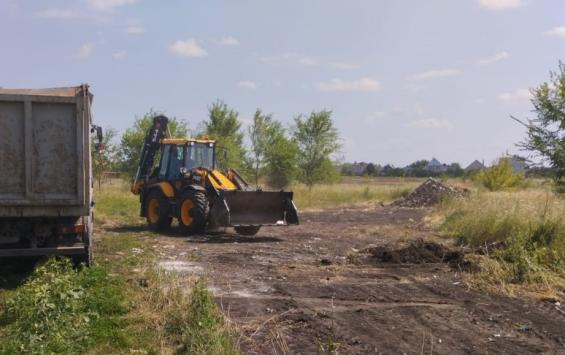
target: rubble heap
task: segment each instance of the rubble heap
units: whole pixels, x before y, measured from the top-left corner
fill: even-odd
[[[468,191],[447,186],[432,178],[429,178],[410,194],[404,198],[394,202],[393,205],[399,207],[417,208],[418,207],[426,207],[434,205],[440,202],[443,197],[450,196],[460,197],[466,195]]]

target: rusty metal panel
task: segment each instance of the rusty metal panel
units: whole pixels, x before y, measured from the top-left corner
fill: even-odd
[[[0,102],[0,200],[14,200],[24,198],[26,188],[25,179],[24,140],[23,138],[25,129],[24,120],[24,106],[23,102]]]
[[[77,167],[82,159],[77,150],[77,121],[75,111],[75,105],[56,103],[32,103],[32,110],[32,163],[32,191],[39,199],[72,200],[78,200],[78,180]]]
[[[91,177],[89,136],[90,122],[90,102],[92,97],[86,86],[71,88],[40,90],[0,90],[0,217],[53,216],[83,216],[90,214],[91,204]]]

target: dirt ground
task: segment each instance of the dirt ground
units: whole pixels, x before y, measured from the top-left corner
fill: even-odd
[[[188,275],[195,273],[206,276],[210,287],[224,311],[243,333],[242,345],[246,354],[309,354],[335,350],[343,354],[565,354],[565,314],[551,303],[489,295],[468,289],[462,281],[459,266],[428,257],[403,248],[415,240],[423,239],[427,242],[446,243],[421,223],[427,210],[374,206],[360,207],[301,213],[301,226],[263,228],[255,237],[244,237],[229,233],[188,237],[175,235],[178,231],[156,238],[154,247],[161,255],[164,268]],[[361,250],[379,251],[373,256],[358,257]],[[415,245],[425,246],[431,244],[419,241]],[[398,255],[408,255],[412,258],[398,259]]]

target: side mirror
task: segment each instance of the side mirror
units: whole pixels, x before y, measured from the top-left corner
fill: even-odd
[[[92,124],[91,133],[96,133],[96,138],[97,142],[94,146],[96,150],[100,153],[104,151],[105,147],[103,143],[104,136],[103,135],[103,131],[101,126],[93,125]]]

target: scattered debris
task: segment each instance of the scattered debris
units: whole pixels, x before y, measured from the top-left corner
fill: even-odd
[[[434,205],[440,202],[443,198],[447,196],[461,197],[468,194],[468,190],[451,187],[445,185],[433,178],[429,178],[410,194],[404,198],[394,202],[393,205],[399,207],[406,207],[411,208],[426,207]]]
[[[460,251],[453,251],[442,245],[432,242],[420,239],[410,243],[408,246],[398,249],[393,249],[388,246],[379,246],[367,248],[359,252],[358,257],[353,259],[358,262],[373,263],[394,263],[401,264],[406,263],[411,264],[434,263],[447,263],[455,265],[461,265],[465,263],[464,254]]]

